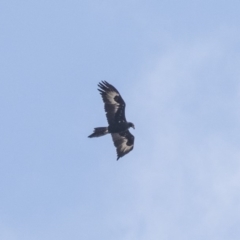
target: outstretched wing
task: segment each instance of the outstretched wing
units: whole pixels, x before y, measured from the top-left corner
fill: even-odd
[[[121,157],[128,153],[132,150],[133,150],[134,144],[134,137],[127,129],[127,131],[120,133],[112,133],[112,138],[117,151],[117,160]]]
[[[125,103],[117,89],[107,82],[105,81],[103,81],[98,84],[99,88],[100,89],[98,89],[102,97],[103,101],[105,104],[104,108],[105,108],[106,115],[109,125],[116,123],[125,122],[126,122],[125,113]]]

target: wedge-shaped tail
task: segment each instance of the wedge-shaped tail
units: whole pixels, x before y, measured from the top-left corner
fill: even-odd
[[[91,138],[94,137],[98,137],[106,135],[108,132],[108,127],[96,127],[98,128],[94,128],[94,132],[90,135],[87,137]]]

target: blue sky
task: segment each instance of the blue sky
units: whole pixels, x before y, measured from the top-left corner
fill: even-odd
[[[238,240],[240,236],[240,116],[239,110],[240,94],[240,1],[218,1],[214,0],[190,1],[117,1],[5,1],[0,2],[0,106],[0,239],[9,240],[96,239],[135,240],[184,240],[188,239],[203,240]],[[110,136],[94,139],[87,139],[94,127],[107,125],[100,96],[97,90],[97,83],[102,80],[106,80],[117,88],[127,103],[126,117],[135,124],[136,129],[131,131],[135,136],[135,149],[130,153],[116,162],[116,153]]]

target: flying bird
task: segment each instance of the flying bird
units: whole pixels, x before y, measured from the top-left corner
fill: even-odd
[[[103,136],[109,133],[111,134],[117,153],[117,161],[121,157],[128,153],[133,149],[134,145],[134,136],[127,130],[131,127],[135,129],[134,124],[130,122],[127,122],[125,115],[125,109],[126,105],[123,99],[117,89],[106,81],[103,81],[98,84],[99,89],[98,90],[102,97],[104,103],[104,107],[108,123],[108,127],[100,127],[94,128],[94,132],[88,136],[90,138]]]

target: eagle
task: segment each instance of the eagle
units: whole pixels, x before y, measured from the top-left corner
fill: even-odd
[[[117,89],[106,81],[103,81],[98,84],[99,89],[97,90],[100,92],[102,99],[104,103],[104,108],[106,113],[106,117],[108,122],[108,127],[98,127],[94,128],[94,132],[88,136],[90,138],[103,136],[109,133],[111,134],[113,142],[116,148],[117,154],[117,160],[133,150],[134,144],[134,136],[127,130],[131,127],[135,129],[133,122],[127,122],[125,115],[125,109],[126,105],[123,99]]]

